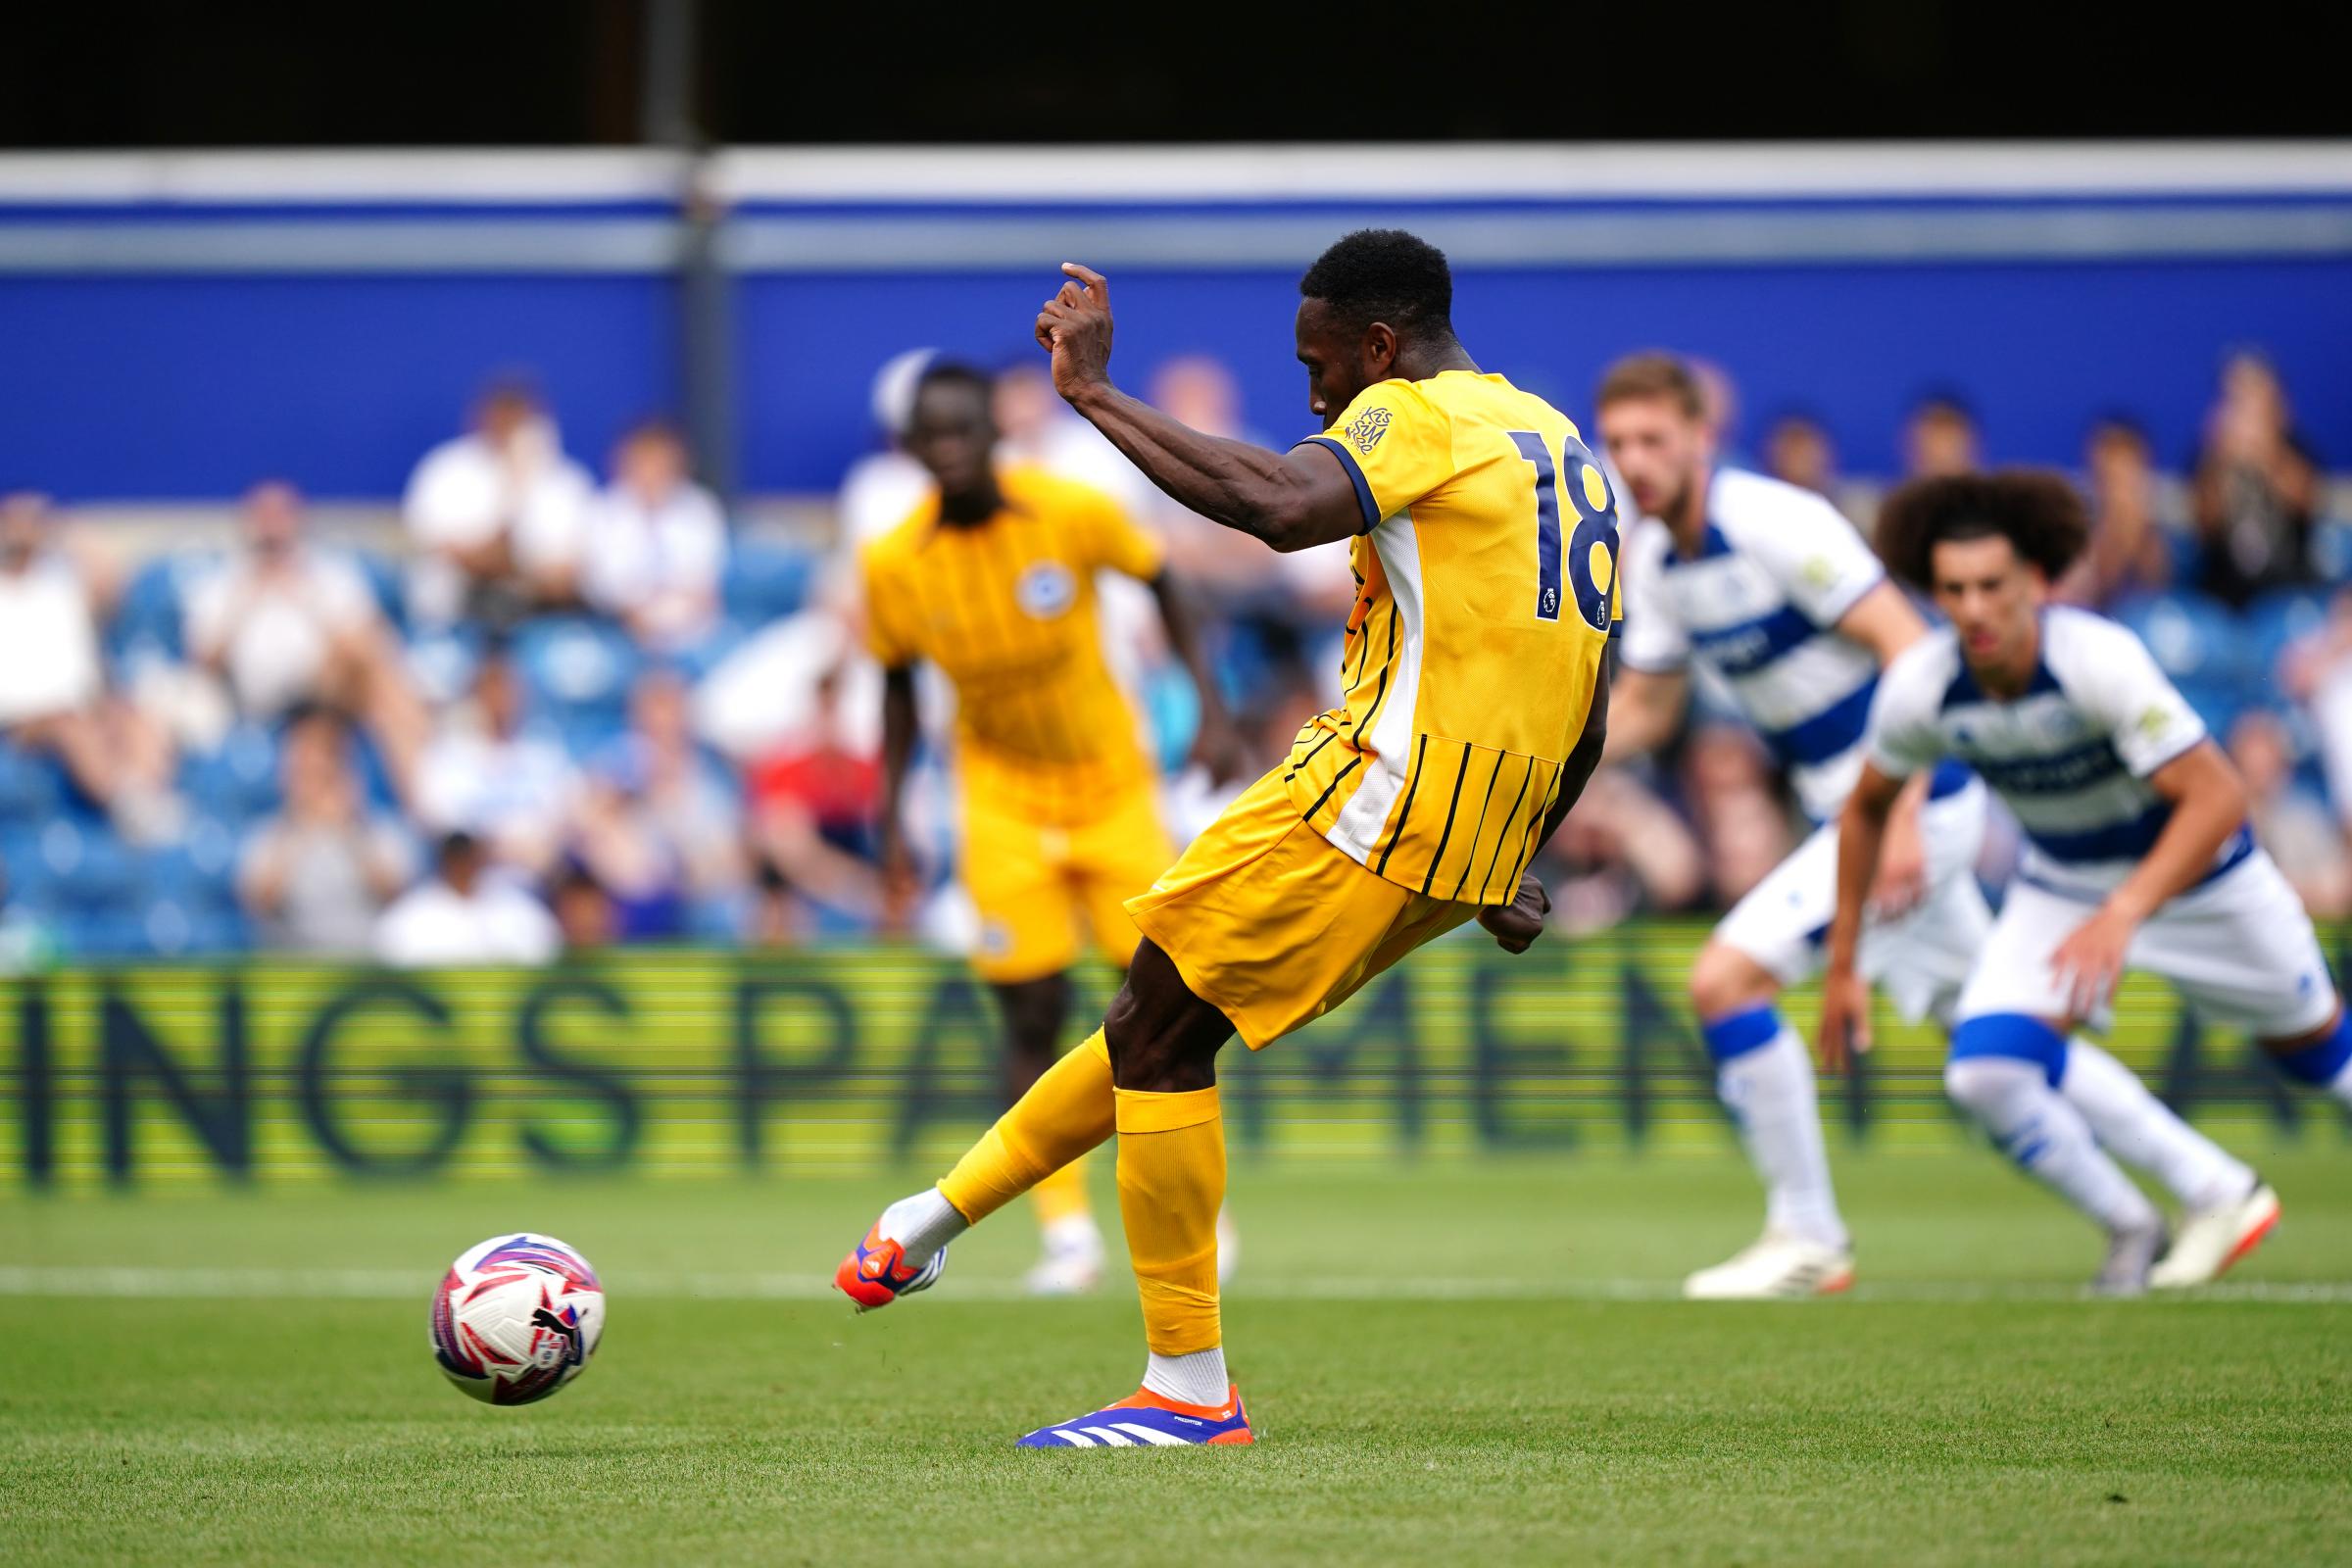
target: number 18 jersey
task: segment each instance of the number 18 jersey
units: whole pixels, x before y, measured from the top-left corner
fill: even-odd
[[[1615,502],[1607,479],[1568,418],[1498,375],[1450,370],[1422,381],[1387,380],[1364,391],[1314,443],[1334,452],[1353,482],[1364,524],[1350,551],[1358,588],[1344,641],[1345,703],[1304,725],[1284,767],[1284,785],[1302,817],[1333,845],[1382,878],[1437,898],[1476,903],[1509,903],[1589,714],[1619,612]]]

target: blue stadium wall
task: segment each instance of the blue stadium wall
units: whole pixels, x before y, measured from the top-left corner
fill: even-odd
[[[1122,366],[1132,380],[1173,354],[1207,351],[1236,367],[1253,427],[1279,441],[1311,427],[1288,340],[1298,270],[1329,237],[1367,222],[1407,222],[1443,243],[1457,262],[1457,321],[1482,362],[1580,412],[1597,368],[1616,353],[1661,343],[1714,357],[1740,381],[1749,431],[1780,410],[1802,407],[1830,424],[1853,472],[1888,472],[1900,411],[1927,388],[1956,389],[1982,409],[1989,451],[2001,460],[2072,464],[2093,414],[2134,414],[2174,464],[2192,452],[2221,354],[2253,343],[2277,358],[2323,458],[2352,462],[2352,143],[2182,148],[1306,150],[1126,155],[741,152],[693,163],[638,154],[0,158],[0,485],[37,485],[74,500],[220,498],[273,472],[328,497],[389,497],[488,373],[526,370],[548,390],[576,453],[598,457],[627,421],[685,402],[682,191],[699,189],[722,216],[706,236],[731,295],[724,331],[742,487],[756,493],[821,493],[870,442],[867,382],[892,353],[932,344],[994,364],[1028,353],[1027,326],[1064,257],[1090,259],[1116,274]]]

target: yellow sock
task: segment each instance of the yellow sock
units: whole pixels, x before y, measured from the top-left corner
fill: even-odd
[[[1118,1141],[1116,1168],[1121,1207],[1151,1351],[1161,1356],[1187,1355],[1221,1345],[1215,1223],[1225,1193],[1227,1172],[1218,1091],[1213,1085],[1203,1090],[1171,1094],[1115,1089]]]
[[[1086,1158],[1081,1154],[1039,1178],[1031,1189],[1031,1196],[1041,1227],[1050,1227],[1064,1219],[1087,1217],[1091,1209],[1086,1174]]]
[[[1114,1129],[1113,1093],[1107,1046],[1102,1030],[1097,1029],[1084,1044],[1061,1057],[1009,1108],[938,1184],[941,1192],[966,1220],[974,1224],[1107,1139]]]

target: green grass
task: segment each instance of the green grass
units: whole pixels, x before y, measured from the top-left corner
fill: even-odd
[[[1131,1389],[1142,1355],[1136,1309],[1123,1283],[1085,1302],[1005,1299],[1033,1239],[1017,1213],[967,1237],[941,1291],[869,1319],[802,1294],[902,1181],[329,1189],[5,1201],[0,1222],[0,1562],[613,1562],[1580,1560],[1707,1563],[2342,1561],[2352,1521],[2352,1156],[2330,1132],[2264,1158],[2286,1200],[2287,1224],[2220,1295],[2119,1304],[2070,1298],[2098,1252],[2088,1228],[1984,1154],[1848,1157],[1839,1170],[1861,1244],[1864,1287],[1852,1300],[1723,1307],[1607,1298],[1664,1282],[1747,1239],[1756,1203],[1734,1159],[1695,1157],[1235,1172],[1246,1270],[1227,1307],[1229,1348],[1262,1435],[1256,1449],[1018,1452],[1010,1438]],[[566,1237],[596,1259],[612,1293],[610,1332],[595,1365],[557,1399],[518,1411],[482,1407],[445,1386],[423,1348],[425,1292],[449,1256],[485,1234],[527,1225]],[[288,1281],[278,1296],[52,1294],[79,1290],[251,1291]]]

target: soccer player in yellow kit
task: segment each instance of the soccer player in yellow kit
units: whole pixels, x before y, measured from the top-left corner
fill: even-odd
[[[903,892],[912,881],[901,802],[919,724],[912,672],[918,661],[936,666],[956,688],[961,878],[982,921],[974,966],[995,995],[1005,1025],[1006,1102],[1014,1102],[1053,1063],[1068,1009],[1082,923],[1104,957],[1124,968],[1140,938],[1124,906],[1175,858],[1154,800],[1155,770],[1145,754],[1140,719],[1107,667],[1097,613],[1096,572],[1111,569],[1152,585],[1172,645],[1197,681],[1201,713],[1193,754],[1219,779],[1230,776],[1234,741],[1184,599],[1165,571],[1159,544],[1132,524],[1106,495],[1033,467],[996,465],[990,382],[974,368],[943,362],[918,379],[906,443],[936,488],[901,524],[866,547],[861,558],[868,644],[886,671],[880,842],[887,880]],[[1102,1242],[1090,1212],[1082,1162],[1073,1159],[1033,1186],[1045,1254],[1028,1279],[1037,1295],[1090,1290],[1102,1270]]]
[[[1512,953],[1535,940],[1550,903],[1527,865],[1581,793],[1599,757],[1606,717],[1605,654],[1617,609],[1615,503],[1599,466],[1563,415],[1474,364],[1450,327],[1451,276],[1440,252],[1401,230],[1361,230],[1334,244],[1302,277],[1295,339],[1324,431],[1285,455],[1199,434],[1115,389],[1107,374],[1112,321],[1105,280],[1077,265],[1037,321],[1058,391],[1164,490],[1193,511],[1289,551],[1348,537],[1361,588],[1348,622],[1343,705],[1308,720],[1287,760],[1245,792],[1129,909],[1146,936],[1101,1032],[1054,1065],[939,1183],[889,1207],[836,1271],[839,1288],[867,1309],[936,1282],[949,1240],[1058,1166],[1117,1132],[1117,1186],[1151,1350],[1143,1388],[1126,1399],[1027,1435],[1024,1447],[1250,1444],[1255,1439],[1223,1358],[1213,1230],[1226,1173],[1214,1057],[1235,1032],[1254,1051],[1328,1010],[1419,945],[1474,917]]]

